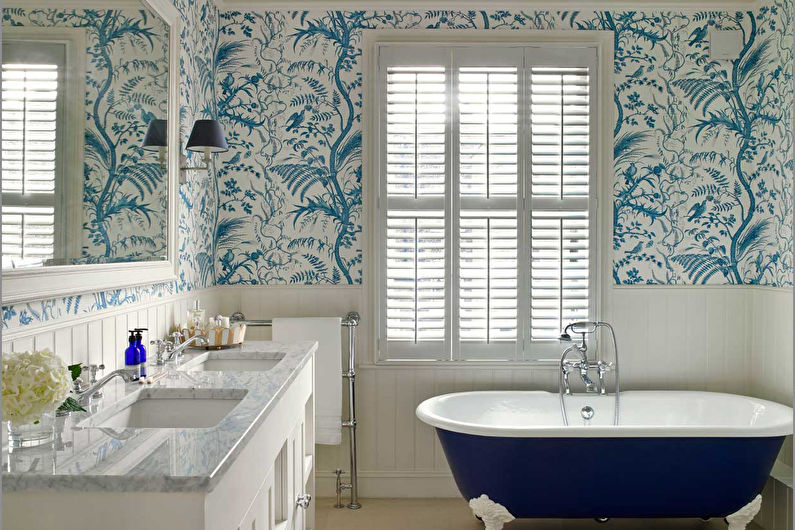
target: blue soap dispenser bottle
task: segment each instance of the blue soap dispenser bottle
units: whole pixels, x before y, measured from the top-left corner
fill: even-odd
[[[136,344],[135,330],[128,330],[129,334],[128,341],[128,346],[125,350],[125,368],[138,374],[140,367],[140,352]]]
[[[146,354],[146,350],[144,344],[142,333],[144,331],[148,331],[148,328],[135,328],[135,346],[138,348],[139,356],[138,358],[140,369],[139,373],[141,378],[147,378],[146,367],[146,363],[147,359]]]

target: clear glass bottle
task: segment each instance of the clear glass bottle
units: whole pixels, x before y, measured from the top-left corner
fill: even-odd
[[[187,321],[188,319],[188,329],[192,329],[198,327],[200,328],[203,327],[205,319],[205,310],[201,308],[200,301],[196,299],[193,309],[188,310]]]

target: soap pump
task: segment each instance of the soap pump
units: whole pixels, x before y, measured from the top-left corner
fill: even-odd
[[[140,368],[140,351],[136,344],[137,339],[135,330],[128,330],[129,334],[128,341],[128,346],[125,351],[125,366],[127,370],[136,373],[134,379],[138,379],[138,376]]]
[[[146,371],[146,351],[142,335],[142,331],[148,331],[148,328],[135,328],[135,346],[138,348],[139,356],[140,376],[145,378],[147,376]]]

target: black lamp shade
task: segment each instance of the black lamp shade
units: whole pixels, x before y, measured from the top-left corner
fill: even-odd
[[[192,151],[217,153],[228,151],[228,146],[220,123],[216,120],[203,119],[201,120],[196,120],[186,146],[186,149]]]
[[[148,123],[148,128],[142,143],[142,149],[149,151],[158,151],[162,148],[167,146],[167,121],[163,119],[153,119]]]

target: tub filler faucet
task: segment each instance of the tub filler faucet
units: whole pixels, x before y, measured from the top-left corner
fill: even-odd
[[[588,373],[592,363],[588,360],[587,353],[587,344],[584,331],[582,334],[582,340],[580,344],[572,343],[569,347],[565,349],[561,357],[560,366],[563,386],[565,395],[571,395],[571,390],[569,380],[569,376],[570,372],[576,370],[586,387],[586,392],[597,392],[597,387],[590,378]],[[560,336],[562,340],[571,341],[570,335],[566,332]],[[568,360],[569,355],[574,353],[578,354],[578,360]]]
[[[618,398],[619,394],[618,351],[615,333],[612,326],[608,322],[590,321],[573,322],[565,327],[560,337],[561,342],[571,343],[563,352],[560,359],[560,370],[559,389],[561,409],[564,424],[568,425],[566,411],[563,400],[564,396],[571,396],[572,392],[569,378],[572,371],[576,372],[584,383],[586,393],[597,393],[601,396],[607,396],[606,374],[612,370],[615,374],[615,422],[618,423]],[[588,350],[587,335],[595,334],[601,328],[605,328],[609,331],[612,340],[614,353],[612,362],[608,362],[596,355],[594,360],[588,360]],[[593,409],[587,405],[582,412],[584,419],[590,419],[593,415]],[[590,370],[595,370],[597,377],[596,384],[590,377]],[[580,339],[572,340],[572,334],[580,334]]]

